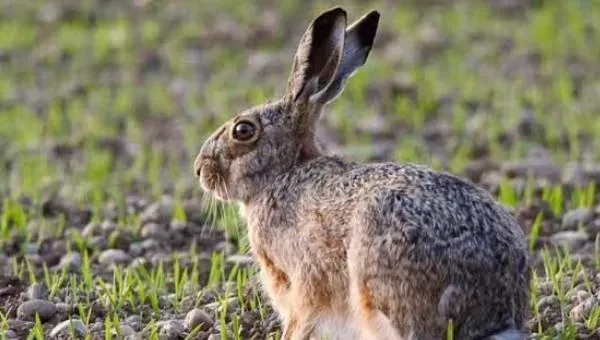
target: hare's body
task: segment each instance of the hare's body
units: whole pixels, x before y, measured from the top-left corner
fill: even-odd
[[[453,176],[416,165],[387,163],[362,165],[347,163],[332,157],[318,157],[283,174],[244,207],[247,216],[251,245],[261,264],[267,288],[273,298],[276,307],[288,322],[301,325],[311,332],[313,327],[340,330],[335,324],[337,320],[346,319],[347,330],[366,329],[376,332],[388,322],[395,326],[402,340],[412,334],[418,339],[443,338],[448,318],[460,325],[457,339],[478,339],[505,329],[520,327],[527,298],[526,249],[520,229],[514,220],[484,192]],[[514,306],[500,312],[492,318],[489,313],[496,304]],[[401,299],[403,295],[416,296],[413,300]],[[336,332],[334,339],[349,339]],[[385,339],[384,334],[373,334],[375,339]],[[482,262],[481,252],[490,252]]]
[[[227,122],[205,141],[195,162],[195,170],[203,188],[223,200],[237,200],[247,223],[252,252],[259,261],[265,287],[283,321],[283,339],[305,340],[315,338],[352,340],[357,339],[441,339],[451,319],[457,340],[490,339],[515,340],[522,338],[521,330],[528,304],[528,262],[525,238],[515,219],[483,190],[450,174],[433,171],[423,166],[388,163],[362,165],[323,155],[314,139],[314,128],[324,106],[341,93],[346,81],[365,61],[371,48],[380,16],[373,11],[346,27],[346,11],[335,7],[316,18],[301,39],[285,94],[281,100],[244,111]]]

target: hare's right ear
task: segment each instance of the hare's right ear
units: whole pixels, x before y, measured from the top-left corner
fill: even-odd
[[[329,84],[333,81],[340,63],[344,48],[344,43],[346,24],[346,13],[341,7],[336,7],[321,14],[311,23],[301,39],[294,59],[291,73],[289,77],[287,88],[287,94],[293,102],[305,102],[317,97],[327,91]]]

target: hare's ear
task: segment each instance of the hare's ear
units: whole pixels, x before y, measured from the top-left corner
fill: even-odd
[[[377,30],[380,14],[376,11],[371,11],[356,21],[347,28],[345,35],[343,53],[341,60],[333,80],[324,93],[318,99],[324,104],[333,100],[342,92],[345,86],[347,79],[353,75],[365,62],[371,50]]]
[[[335,7],[323,13],[313,20],[305,32],[301,39],[294,59],[291,73],[288,80],[287,93],[294,102],[311,100],[317,98],[325,92],[334,79],[337,70],[340,64],[343,51],[346,25],[346,11],[339,7]]]

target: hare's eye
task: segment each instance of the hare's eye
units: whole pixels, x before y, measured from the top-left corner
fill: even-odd
[[[236,124],[233,129],[232,134],[235,139],[244,142],[251,140],[254,136],[256,132],[256,128],[254,124],[250,122],[246,121],[241,121]]]

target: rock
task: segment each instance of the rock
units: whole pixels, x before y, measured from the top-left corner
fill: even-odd
[[[102,252],[99,256],[99,262],[104,265],[117,264],[121,264],[129,262],[132,260],[132,257],[120,249],[109,249]]]
[[[503,164],[501,168],[503,174],[511,178],[518,177],[527,177],[530,175],[536,178],[543,178],[555,182],[560,180],[561,176],[561,171],[559,167],[551,161],[536,158],[534,159],[524,159],[517,162]]]
[[[254,261],[252,257],[248,255],[234,254],[236,255],[232,255],[228,256],[226,261],[234,265],[238,265],[241,267],[249,266],[253,264]]]
[[[35,243],[28,243],[24,246],[26,254],[36,254],[38,253],[40,248],[39,244]]]
[[[597,235],[600,234],[600,219],[597,219],[591,222],[586,225],[585,226],[586,232],[587,232],[590,238],[590,239],[595,241]]]
[[[213,326],[214,322],[211,316],[203,310],[198,308],[194,308],[188,312],[184,320],[184,326],[188,331],[195,330],[197,326],[199,331],[207,331]]]
[[[126,250],[128,249],[134,237],[133,232],[119,228],[112,231],[109,237],[108,244],[109,247],[112,248]]]
[[[204,210],[203,206],[202,201],[193,199],[183,201],[183,206],[185,213],[187,221],[193,222],[197,224],[203,224],[207,217],[207,213]]]
[[[65,314],[74,309],[69,305],[69,304],[61,302],[59,302],[55,304],[55,305],[57,309],[57,312],[61,313],[65,313]]]
[[[140,220],[143,225],[147,223],[152,222],[160,224],[168,224],[171,219],[173,209],[171,200],[166,199],[159,202],[156,202],[150,205],[142,212],[140,216]]]
[[[182,323],[178,320],[168,320],[166,321],[160,321],[156,323],[156,324],[159,329],[159,335],[160,339],[169,340],[176,340],[184,338],[185,328]]]
[[[99,224],[96,222],[90,222],[83,228],[82,232],[82,236],[87,237],[97,236],[100,230],[101,229]]]
[[[585,322],[587,318],[590,314],[593,309],[598,306],[598,301],[593,295],[571,309],[570,314],[571,319],[576,322]]]
[[[169,237],[169,233],[167,229],[156,223],[152,222],[144,224],[144,225],[141,230],[141,237],[146,239],[150,239],[163,240],[168,238]]]
[[[18,337],[18,334],[14,331],[10,329],[7,329],[3,334],[3,336],[7,339],[14,339]],[[1,336],[0,336],[1,339],[3,337]],[[2,334],[1,332],[0,334]]]
[[[126,324],[122,324],[120,327],[120,332],[122,337],[125,337],[134,336],[136,332],[131,326]]]
[[[79,272],[81,265],[82,261],[81,256],[79,252],[71,251],[73,252],[69,252],[62,256],[58,265],[59,270],[60,269],[65,268],[70,272]]]
[[[137,243],[131,243],[129,246],[129,252],[132,256],[136,257],[141,255],[143,251],[143,248],[140,242],[135,242]]]
[[[563,231],[555,234],[550,237],[550,242],[555,245],[561,247],[566,247],[572,250],[577,249],[582,246],[587,242],[588,238],[587,233],[579,231]]]
[[[188,226],[188,225],[185,221],[177,220],[172,220],[170,224],[170,227],[171,231],[176,232],[184,232],[187,230]]]
[[[81,337],[85,336],[86,332],[86,326],[81,320],[77,319],[73,319],[71,320],[66,320],[58,324],[54,327],[50,333],[50,338],[56,338],[60,335],[65,335],[63,336],[74,334]]]
[[[157,249],[161,246],[160,245],[157,240],[153,239],[146,239],[140,243],[140,247],[141,246],[143,250],[148,251],[152,251]]]
[[[587,223],[593,217],[593,212],[591,208],[587,207],[584,207],[572,210],[565,213],[562,218],[562,224],[565,229],[578,229],[579,225],[583,225]]]
[[[51,302],[46,300],[36,299],[34,300],[30,300],[23,303],[18,307],[17,312],[17,317],[22,320],[31,321],[35,321],[35,315],[38,314],[42,322],[48,321],[50,319],[56,314],[57,310],[56,306]]]
[[[139,315],[131,315],[124,320],[124,323],[130,326],[136,331],[138,331],[142,329],[142,321]]]
[[[109,220],[105,220],[101,223],[100,228],[104,234],[109,234],[115,230],[116,228],[117,227],[115,223]]]
[[[27,296],[29,300],[42,300],[46,298],[47,292],[45,286],[42,282],[37,282],[28,287]]]

